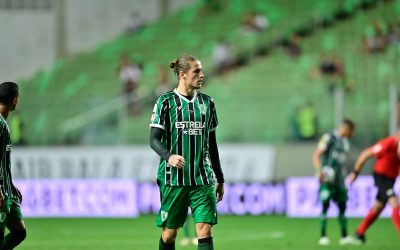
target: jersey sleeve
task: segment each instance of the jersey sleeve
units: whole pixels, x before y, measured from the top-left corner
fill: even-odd
[[[213,101],[211,99],[210,104],[210,119],[208,125],[209,132],[210,131],[215,131],[218,126],[218,120],[215,105]]]
[[[0,141],[3,142],[5,142],[6,141],[5,136],[6,138],[6,133],[7,129],[4,123],[2,123],[4,122],[0,123]],[[0,163],[4,162],[2,160],[4,156],[4,155],[2,152],[0,155]],[[4,147],[4,144],[2,143],[2,147]]]
[[[377,158],[381,156],[385,150],[387,146],[387,140],[381,140],[371,147],[371,149],[375,157]]]
[[[152,114],[150,123],[150,127],[157,127],[162,129],[165,130],[165,125],[166,117],[165,117],[167,113],[166,111],[167,107],[166,103],[167,101],[166,99],[162,100],[163,99],[159,98],[154,106]]]
[[[331,140],[331,135],[327,133],[328,134],[324,134],[319,141],[318,144],[317,148],[323,151],[326,151]]]

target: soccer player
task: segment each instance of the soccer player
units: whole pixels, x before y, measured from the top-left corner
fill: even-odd
[[[374,182],[378,190],[375,202],[367,215],[358,227],[356,231],[356,237],[360,243],[366,243],[365,234],[366,230],[373,224],[388,202],[392,207],[392,222],[400,235],[400,228],[399,201],[393,189],[396,179],[399,174],[400,162],[399,153],[400,155],[400,130],[394,135],[383,139],[379,141],[374,145],[362,151],[357,160],[353,171],[350,175],[350,184],[354,183],[365,162],[374,156],[376,160],[373,171]]]
[[[197,237],[192,238],[191,233],[191,229],[190,216],[188,216],[185,223],[184,222],[183,229],[183,237],[180,242],[181,247],[182,246],[186,246],[190,244],[196,245],[196,246],[198,245],[198,241]]]
[[[21,243],[26,237],[26,230],[22,215],[20,208],[20,204],[22,200],[22,196],[18,189],[13,184],[11,173],[11,164],[10,160],[11,146],[10,131],[6,121],[9,113],[15,109],[18,103],[19,97],[19,89],[17,84],[13,82],[5,82],[0,84],[0,147],[1,145],[0,173],[0,250],[12,249]],[[6,226],[10,232],[5,238],[4,235]]]
[[[198,239],[198,249],[205,250],[214,249],[211,231],[213,225],[217,224],[217,214],[216,203],[223,199],[224,189],[224,177],[220,164],[215,131],[218,125],[217,115],[214,102],[212,98],[198,91],[202,86],[204,78],[201,61],[190,55],[183,55],[170,65],[179,80],[177,88],[160,96],[154,107],[151,119],[150,146],[160,157],[157,181],[160,191],[161,207],[155,224],[163,229],[158,249],[175,249],[175,241],[179,228],[183,226],[190,206],[196,227],[196,232]],[[217,181],[215,185],[214,174]]]
[[[314,167],[319,178],[320,183],[319,198],[322,203],[321,226],[319,245],[329,245],[330,241],[326,234],[327,222],[327,213],[330,204],[330,200],[333,200],[337,205],[339,209],[339,213],[338,217],[341,230],[341,238],[338,243],[342,245],[353,243],[353,239],[348,235],[347,228],[347,220],[345,215],[346,207],[346,203],[348,199],[347,190],[344,181],[344,176],[342,172],[343,165],[350,147],[349,145],[348,138],[352,137],[355,129],[355,125],[351,120],[345,119],[340,126],[340,128],[330,133],[324,134],[320,140],[312,158]],[[329,171],[333,176],[328,176]]]

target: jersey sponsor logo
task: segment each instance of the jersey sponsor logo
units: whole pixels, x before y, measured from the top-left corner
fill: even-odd
[[[393,189],[394,188],[391,188],[387,190],[386,193],[387,197],[390,197],[394,195],[395,193]]]
[[[200,122],[187,121],[184,121],[180,122],[175,122],[175,127],[178,129],[183,129],[183,132],[181,132],[185,135],[201,135],[203,134],[203,130],[205,127],[205,121],[204,123]]]
[[[334,150],[332,153],[332,158],[336,160],[339,164],[343,164],[346,160],[347,156],[345,152],[337,151],[339,150]]]

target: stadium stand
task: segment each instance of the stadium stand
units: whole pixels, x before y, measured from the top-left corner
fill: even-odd
[[[23,81],[22,93],[27,93],[21,101],[21,114],[28,125],[25,132],[27,141],[32,144],[81,143],[93,144],[116,143],[147,143],[147,125],[154,98],[152,94],[158,80],[157,72],[160,65],[166,65],[179,54],[190,52],[202,59],[206,72],[210,76],[205,90],[217,99],[221,125],[219,136],[222,141],[229,142],[251,141],[258,142],[278,142],[288,139],[290,115],[295,105],[311,100],[317,107],[321,131],[331,127],[333,121],[332,98],[326,91],[326,84],[322,78],[314,78],[310,71],[317,67],[321,51],[338,54],[343,58],[347,74],[356,85],[354,92],[346,96],[346,115],[358,120],[367,125],[362,133],[364,140],[368,141],[385,133],[387,114],[387,83],[395,82],[396,70],[391,70],[398,62],[390,63],[398,57],[398,48],[392,48],[382,55],[367,55],[361,51],[361,38],[366,26],[377,18],[384,19],[393,18],[399,15],[400,1],[349,0],[345,1],[321,1],[315,0],[301,1],[279,0],[257,1],[236,1],[231,1],[222,11],[204,16],[200,14],[201,2],[177,14],[158,21],[131,35],[122,34],[110,42],[100,45],[92,52],[58,60],[50,70],[39,72],[30,80]],[[124,116],[119,112],[115,112],[68,134],[63,141],[59,141],[60,126],[67,120],[99,106],[118,96],[120,89],[116,68],[121,53],[126,53],[144,65],[139,92],[143,98],[142,113],[133,117]],[[222,36],[233,44],[235,57],[249,64],[225,75],[212,77],[211,52],[214,44]],[[242,35],[239,31],[243,16],[254,9],[266,15],[271,24],[268,30],[259,34]],[[289,38],[294,34],[299,35],[302,55],[296,59],[286,56],[282,51],[280,45],[282,41]],[[372,112],[377,116],[368,116]]]

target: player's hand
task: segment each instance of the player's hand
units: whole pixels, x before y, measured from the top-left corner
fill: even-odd
[[[318,179],[320,183],[323,183],[324,181],[324,174],[321,170],[318,174],[317,172]]]
[[[224,193],[224,184],[222,183],[217,183],[216,186],[216,198],[217,202],[219,202],[223,199]]]
[[[182,169],[185,165],[185,160],[182,156],[178,155],[171,155],[168,161],[168,164],[178,169]]]
[[[17,196],[20,204],[22,203],[23,197],[21,193],[18,188],[14,186],[13,189],[13,194]]]
[[[357,174],[355,172],[351,172],[349,176],[349,182],[351,186],[355,181],[357,178]]]
[[[316,173],[315,175],[319,182],[322,183],[324,182],[324,173],[319,169]]]

